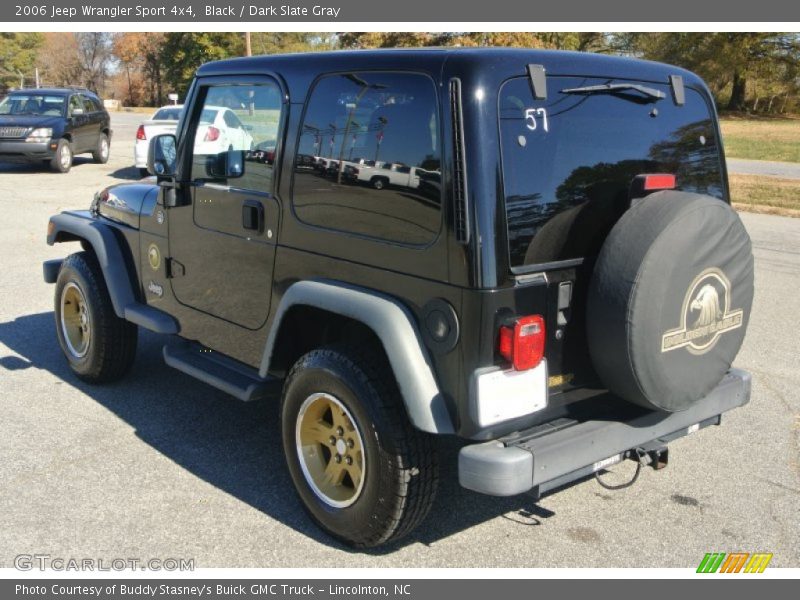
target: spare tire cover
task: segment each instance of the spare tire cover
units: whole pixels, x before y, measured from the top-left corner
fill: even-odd
[[[636,202],[613,227],[601,250],[591,279],[587,305],[587,340],[594,367],[606,387],[615,394],[638,405],[669,412],[684,410],[711,391],[730,367],[743,341],[752,306],[754,267],[750,239],[739,217],[727,203],[709,196],[679,191],[656,192]]]

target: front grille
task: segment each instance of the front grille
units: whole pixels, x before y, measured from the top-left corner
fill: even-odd
[[[0,138],[19,138],[24,137],[27,132],[28,132],[29,128],[25,127],[0,127]]]

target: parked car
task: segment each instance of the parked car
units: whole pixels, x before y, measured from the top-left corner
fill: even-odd
[[[196,154],[211,155],[217,155],[231,150],[242,151],[250,151],[253,147],[254,141],[251,133],[234,111],[230,108],[214,106],[207,106],[201,112],[196,132],[196,143],[195,150]]]
[[[438,479],[437,437],[461,437],[458,460],[441,471],[472,491],[498,496],[530,493],[537,498],[628,459],[657,468],[667,465],[667,444],[711,425],[750,400],[750,374],[731,366],[744,339],[754,295],[753,258],[749,236],[730,203],[719,126],[712,96],[700,77],[679,67],[618,57],[536,50],[482,48],[330,53],[240,58],[199,67],[178,132],[154,137],[148,167],[159,181],[115,186],[98,193],[87,211],[69,211],[50,217],[47,243],[81,242],[77,253],[44,263],[44,279],[54,285],[56,335],[68,367],[86,383],[121,379],[135,360],[138,327],[171,336],[162,351],[167,364],[243,401],[275,401],[289,479],[312,519],[331,535],[357,547],[377,546],[408,535],[422,522],[434,501]],[[309,170],[297,170],[298,156],[318,154],[324,125],[332,147],[347,147],[353,115],[369,132],[362,151],[391,165],[375,171],[413,177],[413,169],[424,169],[428,197],[404,189],[346,186]],[[207,131],[222,125],[202,111],[211,96],[261,99],[251,122],[274,124],[263,140],[283,140],[273,165],[239,161],[248,136],[228,125],[221,161],[209,175],[203,167]],[[337,160],[324,159],[320,168],[337,170]],[[711,452],[697,469],[714,469]]]
[[[11,91],[0,103],[0,159],[48,163],[53,171],[65,173],[72,168],[74,155],[90,153],[96,163],[107,163],[110,153],[111,134],[110,118],[100,98],[91,91],[81,88],[38,88]]]
[[[164,133],[174,133],[176,129],[183,112],[183,104],[164,106],[156,110],[150,118],[142,122],[137,129],[134,147],[134,155],[135,165],[139,170],[142,177],[147,176],[147,158],[150,139],[156,135]]]

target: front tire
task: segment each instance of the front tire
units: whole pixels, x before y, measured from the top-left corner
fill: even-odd
[[[55,152],[50,162],[50,166],[53,171],[60,173],[65,173],[69,172],[72,166],[74,156],[69,140],[61,137],[58,142]]]
[[[438,480],[438,464],[432,436],[416,430],[408,420],[391,369],[377,352],[360,352],[347,346],[313,350],[299,359],[286,379],[281,406],[283,444],[291,477],[305,509],[321,527],[336,538],[356,547],[373,547],[398,539],[411,532],[427,515],[435,497]]]
[[[118,380],[129,370],[135,357],[137,342],[137,326],[116,316],[100,267],[93,253],[81,252],[67,256],[59,272],[55,293],[55,318],[58,341],[71,369],[80,379],[92,383],[103,383]]]
[[[376,177],[372,179],[371,183],[374,189],[378,190],[382,190],[386,188],[389,182],[384,178],[380,177]]]

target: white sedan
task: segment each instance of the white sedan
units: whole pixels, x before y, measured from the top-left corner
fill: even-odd
[[[234,111],[225,107],[207,106],[203,109],[195,138],[193,153],[196,156],[205,156],[216,155],[229,150],[250,151],[253,147],[253,139],[249,127],[242,123]],[[154,135],[176,132],[179,120],[183,112],[183,105],[161,107],[151,118],[140,125],[136,135],[135,156],[136,166],[143,176],[147,176],[147,158],[150,140]]]
[[[183,105],[170,105],[159,108],[149,119],[142,122],[137,129],[134,151],[135,165],[139,170],[142,176],[147,176],[147,162],[150,139],[156,135],[168,133],[174,134],[177,129],[177,125],[183,111]]]
[[[230,150],[247,151],[253,149],[254,138],[251,134],[252,127],[245,125],[233,110],[223,107],[207,106],[203,108],[195,138],[193,153],[196,156],[203,156],[216,155]]]

